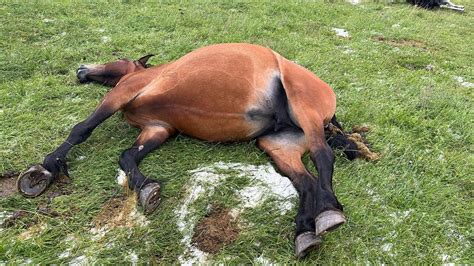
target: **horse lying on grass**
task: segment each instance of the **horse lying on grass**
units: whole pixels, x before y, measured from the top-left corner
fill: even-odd
[[[198,49],[173,62],[153,67],[146,65],[151,54],[135,61],[125,59],[103,65],[81,65],[76,74],[80,82],[92,81],[113,86],[97,108],[87,119],[74,126],[66,141],[53,152],[47,155],[41,165],[33,166],[19,177],[18,184],[19,191],[26,197],[35,197],[42,193],[61,173],[67,175],[66,156],[72,147],[85,141],[96,127],[120,109],[128,123],[142,129],[134,145],[122,153],[119,160],[120,167],[127,174],[129,187],[136,191],[145,213],[152,213],[160,203],[160,184],[155,180],[145,177],[138,168],[140,161],[149,153],[178,132],[203,140],[219,142],[257,140],[257,145],[271,157],[279,171],[290,178],[300,197],[299,209],[296,218],[295,247],[296,256],[302,259],[311,249],[320,245],[322,235],[346,222],[343,210],[333,191],[332,182],[334,155],[331,147],[342,148],[350,160],[360,156],[374,156],[359,138],[345,134],[335,117],[336,99],[334,92],[329,86],[308,70],[290,61],[268,48],[249,44],[219,44]],[[300,158],[307,150],[318,171],[317,177],[306,168]]]
[[[464,6],[462,6],[454,4],[448,0],[407,0],[407,2],[413,5],[415,5],[426,9],[443,8],[449,9],[461,12],[464,12]]]

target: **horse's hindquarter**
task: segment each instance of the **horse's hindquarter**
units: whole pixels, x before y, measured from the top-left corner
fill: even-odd
[[[320,79],[313,73],[307,69],[290,61],[275,53],[278,59],[279,67],[281,74],[281,79],[287,95],[290,108],[292,113],[292,117],[300,124],[303,130],[306,128],[302,125],[308,118],[310,120],[305,122],[309,125],[318,121],[322,121],[326,125],[334,115],[336,108],[336,95],[330,86]]]

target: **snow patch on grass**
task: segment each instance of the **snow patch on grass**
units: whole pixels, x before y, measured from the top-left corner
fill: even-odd
[[[103,226],[105,227],[97,228],[91,228],[89,232],[92,234],[91,240],[96,241],[97,241],[103,238],[109,230],[108,226]]]
[[[124,186],[127,182],[127,177],[125,172],[119,168],[117,170],[116,178],[117,184],[122,185],[120,186]]]
[[[335,31],[337,36],[345,38],[350,38],[350,35],[348,31],[344,29],[340,28],[332,28],[333,31]]]
[[[382,250],[385,252],[390,252],[393,247],[393,244],[391,243],[384,243],[386,244],[382,245]]]
[[[81,255],[81,256],[75,258],[69,262],[69,266],[76,266],[89,265],[89,261],[87,257],[85,255]]]
[[[0,211],[0,225],[1,225],[13,214],[10,212],[4,211]],[[0,231],[4,230],[2,229],[4,228],[0,227]]]
[[[72,250],[76,247],[78,239],[72,234],[69,234],[64,240],[62,244],[62,246],[66,246],[67,248],[58,256],[61,260],[62,259],[70,257],[71,253]]]
[[[132,265],[134,266],[138,264],[138,256],[134,251],[130,251],[128,255],[128,256],[130,259],[131,266]]]
[[[262,255],[261,255],[255,259],[254,262],[257,264],[263,265],[265,266],[274,265],[276,264],[272,262],[272,261],[267,258],[266,258]]]
[[[404,220],[408,218],[413,211],[413,209],[408,209],[410,210],[402,211],[397,211],[389,214],[389,215],[392,219],[393,223],[396,224],[403,222]]]
[[[189,171],[192,175],[187,194],[183,202],[175,212],[177,216],[177,227],[184,236],[181,242],[185,247],[185,252],[178,257],[180,264],[188,265],[205,262],[208,254],[191,245],[191,241],[197,219],[192,205],[201,195],[212,196],[216,187],[226,180],[230,175],[231,172],[238,171],[238,177],[250,178],[250,185],[237,192],[240,204],[231,210],[231,215],[236,218],[245,208],[255,208],[271,197],[280,202],[276,205],[281,214],[284,214],[295,206],[293,199],[297,197],[297,193],[289,179],[278,174],[270,164],[264,165],[254,165],[238,163],[230,163],[218,162],[208,166],[202,167]]]
[[[108,36],[102,36],[101,39],[102,43],[107,43],[112,39]]]
[[[468,88],[474,88],[474,83],[469,82],[465,81],[465,79],[464,78],[459,76],[455,76],[454,79],[462,86]]]

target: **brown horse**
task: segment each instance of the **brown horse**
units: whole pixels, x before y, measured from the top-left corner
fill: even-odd
[[[107,94],[98,107],[86,120],[74,126],[67,140],[45,158],[43,164],[34,166],[19,177],[18,186],[23,196],[34,197],[40,195],[60,173],[67,174],[66,155],[72,147],[85,141],[97,126],[120,109],[130,124],[142,129],[134,145],[122,153],[119,162],[121,168],[127,174],[130,188],[135,190],[146,213],[154,212],[160,201],[160,186],[157,181],[146,177],[139,171],[138,164],[147,154],[158,147],[177,131],[202,140],[221,142],[257,139],[258,147],[268,154],[282,173],[290,178],[301,198],[296,220],[295,248],[297,257],[302,258],[313,248],[319,246],[322,235],[345,222],[342,206],[336,198],[332,186],[334,155],[330,145],[345,148],[346,155],[353,160],[359,153],[357,144],[345,136],[335,118],[336,98],[331,87],[305,68],[290,61],[268,48],[249,44],[219,44],[198,49],[173,62],[150,68],[145,64],[150,56],[146,56],[136,61],[123,60],[103,65],[82,65],[77,72],[77,77],[82,82],[94,81],[115,87]],[[300,159],[307,150],[317,169],[318,177],[313,176]],[[328,141],[325,134],[329,126],[338,128]]]

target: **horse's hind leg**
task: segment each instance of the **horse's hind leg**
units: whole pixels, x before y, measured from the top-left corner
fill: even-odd
[[[66,161],[66,156],[73,146],[84,142],[91,134],[94,129],[130,101],[137,94],[137,89],[124,86],[117,86],[105,96],[103,100],[96,110],[85,120],[75,125],[71,131],[67,139],[54,151],[46,156],[42,164],[33,166],[19,177],[18,182],[18,191],[27,197],[35,197],[41,194],[61,172],[68,176]]]
[[[295,250],[296,256],[299,258],[306,256],[311,249],[318,247],[321,242],[321,238],[315,234],[315,197],[317,181],[315,177],[306,169],[301,159],[302,154],[307,150],[305,138],[302,131],[297,129],[286,129],[279,132],[263,136],[258,139],[258,146],[270,156],[276,165],[280,172],[290,178],[300,197],[299,209],[296,217]]]
[[[174,133],[174,130],[158,126],[144,128],[137,139],[134,145],[130,148],[124,151],[121,156],[119,162],[121,169],[127,174],[129,187],[137,192],[139,196],[139,201],[143,208],[145,213],[152,213],[158,206],[160,202],[160,186],[158,182],[143,175],[138,168],[140,161],[149,153],[161,145],[170,135]]]

